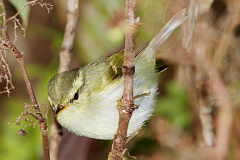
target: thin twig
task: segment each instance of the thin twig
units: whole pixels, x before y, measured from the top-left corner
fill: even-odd
[[[58,72],[59,73],[66,71],[70,69],[70,64],[72,57],[72,51],[74,38],[75,36],[78,19],[79,5],[78,6],[79,0],[68,0],[68,11],[66,28],[65,29],[63,42],[62,44],[60,54],[59,52],[60,58],[60,62]]]
[[[216,138],[215,155],[217,160],[223,160],[226,158],[229,146],[229,141],[233,124],[233,116],[234,114],[232,104],[230,100],[230,98],[226,88],[222,80],[217,72],[213,70],[212,76],[210,78],[210,82],[209,82],[211,89],[212,93],[216,96],[217,102],[219,106],[219,111],[217,117],[217,123]]]
[[[42,134],[43,142],[44,156],[45,160],[49,160],[50,159],[49,154],[48,135],[47,132],[47,124],[46,120],[42,115],[34,92],[27,72],[23,58],[23,54],[17,49],[15,45],[14,46],[10,39],[7,31],[7,27],[5,17],[3,18],[2,33],[2,42],[1,47],[4,48],[8,49],[12,54],[14,54],[22,72],[26,86],[28,93],[33,104],[38,123]],[[4,5],[3,6],[4,8]]]
[[[212,110],[213,110],[211,105],[209,102],[208,78],[207,73],[201,71],[199,65],[198,67],[196,63],[194,65],[187,65],[188,69],[192,71],[190,75],[192,77],[188,80],[192,81],[191,84],[195,86],[194,87],[190,87],[188,86],[189,92],[191,93],[191,97],[195,92],[196,94],[195,99],[192,98],[191,101],[195,107],[197,105],[199,109],[199,116],[201,120],[202,124],[202,130],[203,138],[205,145],[209,146],[213,146],[215,138],[214,135],[213,127]],[[194,54],[193,42],[194,36],[194,32],[195,36],[199,36],[198,32],[195,33],[195,28],[196,22],[198,15],[198,2],[195,0],[191,0],[189,5],[188,14],[189,16],[187,21],[184,25],[183,45],[186,50],[189,54]],[[210,2],[204,7],[210,8],[211,3]],[[197,42],[195,45],[196,49],[197,48],[199,44]],[[186,83],[186,77],[184,75],[184,83]],[[200,59],[196,58],[196,62]],[[201,63],[197,63],[201,65],[203,64]],[[178,68],[182,69],[182,66]],[[196,55],[193,56],[196,57],[198,56]],[[186,70],[184,73],[186,74]],[[191,83],[187,83],[189,85]],[[204,53],[199,53],[202,54]],[[182,64],[185,65],[187,64]]]
[[[28,74],[26,70],[25,65],[23,58],[23,56],[11,42],[9,41],[10,43],[8,44],[9,49],[11,49],[13,54],[14,54],[16,58],[21,70],[23,74],[24,79],[29,95],[32,102],[33,103],[35,112],[38,119],[39,127],[42,133],[43,143],[44,152],[45,160],[49,160],[49,150],[48,139],[47,128],[47,124],[46,120],[42,115],[36,98],[33,90],[32,87]]]
[[[220,40],[219,41],[219,45],[217,49],[213,58],[213,61],[217,68],[218,69],[222,70],[224,61],[228,53],[228,51],[232,44],[234,39],[233,40],[232,34],[234,31],[235,26],[237,26],[239,22],[240,14],[240,10],[239,1],[229,1],[228,4],[231,9],[227,19],[226,19],[224,24],[223,33]]]
[[[215,147],[216,157],[218,160],[222,160],[226,159],[229,151],[229,147],[230,139],[232,134],[235,111],[231,100],[228,91],[228,87],[230,85],[226,86],[222,80],[221,76],[213,71],[211,81],[212,86],[211,89],[215,95],[217,99],[219,106],[219,111],[217,117],[217,131],[216,129],[217,142]],[[229,52],[232,56],[233,53],[229,51],[234,41],[233,33],[235,28],[239,23],[240,11],[239,1],[235,0],[230,1],[226,1],[228,8],[232,8],[229,11],[226,22],[224,24],[224,28],[222,36],[220,40],[220,44],[215,53],[216,56],[214,58],[216,67],[220,68],[219,70],[224,69],[218,64],[223,64],[227,59]],[[234,85],[234,81],[238,81],[238,77],[233,74],[228,70],[225,76],[229,77],[231,85],[235,87],[238,83]],[[239,69],[235,67],[231,60],[229,65],[234,67],[234,71],[238,73]]]
[[[24,4],[24,6],[23,6],[19,9],[17,13],[7,19],[6,20],[6,24],[11,21],[15,20],[24,9],[28,6],[33,6],[38,4],[39,5],[42,7],[46,7],[47,11],[49,12],[53,7],[52,5],[47,3],[43,3],[42,0],[34,0],[30,1]]]
[[[209,19],[202,19],[201,23],[199,23],[198,28],[196,47],[196,64],[199,72],[208,77],[209,94],[211,93],[216,99],[216,103],[218,107],[217,118],[216,134],[216,138],[214,147],[215,153],[215,158],[219,160],[226,159],[229,146],[229,140],[232,128],[233,122],[233,108],[232,103],[229,96],[226,85],[220,75],[221,71],[219,68],[219,63],[215,66],[216,63],[212,57],[212,53],[214,50],[215,44],[212,40],[210,35],[215,35],[219,35],[219,32],[215,33],[217,28],[214,28]],[[201,13],[202,17],[206,17],[207,13],[209,16],[211,3],[210,3],[207,8],[206,12]],[[209,30],[209,35],[204,35],[199,30]],[[221,36],[225,36],[223,32]],[[206,3],[201,5],[206,6]],[[226,24],[231,25],[231,22]],[[216,54],[221,57],[219,53]],[[222,46],[217,46],[220,47]],[[212,133],[212,128],[211,131]]]
[[[75,36],[78,19],[79,5],[79,0],[68,0],[68,5],[67,9],[68,9],[67,19],[67,23],[65,28],[64,37],[59,55],[60,55],[60,62],[58,72],[59,73],[66,71],[70,69],[70,64],[72,57],[72,51],[74,39]],[[53,118],[51,126],[50,138],[51,136],[50,146],[51,160],[58,160],[59,151],[59,147],[62,137],[62,129],[61,127],[56,120],[54,116]]]
[[[44,152],[45,160],[49,160],[49,150],[48,141],[47,128],[47,124],[46,120],[42,115],[37,101],[33,90],[32,87],[28,74],[26,70],[25,65],[23,58],[23,54],[20,52],[18,50],[11,42],[8,36],[8,34],[6,30],[2,32],[4,33],[4,34],[3,38],[6,43],[5,42],[4,46],[10,49],[12,53],[13,54],[14,54],[22,72],[27,89],[31,100],[34,106],[34,108],[36,115],[38,119],[39,127],[42,133],[43,143]]]
[[[126,138],[129,121],[132,115],[133,110],[133,79],[135,68],[133,63],[134,57],[134,49],[135,41],[134,41],[137,30],[140,24],[139,22],[139,18],[135,19],[135,14],[137,1],[135,0],[126,0],[125,15],[125,17],[128,28],[126,32],[125,39],[125,47],[124,62],[123,66],[124,84],[124,89],[123,96],[120,101],[119,114],[119,122],[117,132],[114,138],[111,151],[109,154],[108,159],[113,160],[120,160],[123,155],[124,151],[126,147]]]
[[[1,84],[4,80],[5,81],[5,85],[4,90],[0,91],[0,94],[5,93],[7,93],[8,97],[10,97],[11,90],[15,89],[14,88],[14,85],[12,83],[12,76],[10,71],[9,66],[6,59],[7,50],[2,46],[0,46],[0,82]],[[4,5],[2,1],[3,0],[0,0],[0,29],[2,30],[4,28],[3,26],[6,20],[6,17]],[[2,44],[2,40],[3,34],[4,33],[0,32],[0,39],[1,39],[0,43]]]

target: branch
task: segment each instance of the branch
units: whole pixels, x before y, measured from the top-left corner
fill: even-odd
[[[15,57],[19,65],[23,75],[27,90],[31,100],[33,104],[33,109],[34,109],[39,127],[42,134],[43,144],[44,154],[44,158],[45,160],[49,160],[50,159],[49,154],[48,136],[47,131],[47,124],[46,120],[41,113],[35,94],[32,88],[32,87],[27,71],[25,67],[24,58],[23,60],[23,55],[12,42],[9,37],[7,30],[7,24],[8,20],[6,20],[6,17],[4,5],[3,5],[1,1],[1,4],[3,8],[3,12],[1,16],[3,16],[2,21],[1,36],[1,48],[2,50],[6,50],[15,55]]]
[[[12,44],[8,37],[8,34],[5,30],[3,38],[6,43],[5,42],[5,47],[9,48],[10,51],[11,49],[12,54],[14,54],[22,72],[26,86],[28,93],[33,104],[37,119],[38,119],[39,127],[42,133],[43,142],[44,154],[45,160],[49,160],[49,148],[48,141],[47,128],[47,124],[46,120],[42,115],[34,92],[32,88],[32,87],[28,74],[26,70],[25,65],[23,58],[23,54],[21,54],[17,48]]]
[[[11,90],[15,89],[12,83],[12,76],[10,71],[9,66],[6,59],[7,50],[5,50],[1,45],[0,54],[0,82],[1,84],[4,80],[5,82],[5,86],[3,90],[1,92],[0,90],[0,94],[5,93],[7,93],[8,97],[10,97]],[[5,14],[5,9],[2,0],[0,0],[0,27],[1,31],[3,29],[3,25],[5,22],[6,15]],[[0,32],[0,36],[1,40],[0,42],[2,45],[2,40],[3,34],[4,33]]]
[[[219,110],[217,115],[217,119],[216,138],[215,155],[217,160],[221,160],[226,159],[229,146],[230,137],[233,124],[233,115],[234,115],[232,103],[229,96],[227,89],[219,75],[216,71],[212,70],[209,84],[212,92],[216,98],[219,106]]]
[[[42,0],[33,0],[31,1],[30,1],[26,3],[25,4],[25,5],[20,8],[16,14],[11,17],[10,16],[7,20],[6,18],[6,24],[9,22],[17,19],[17,15],[18,17],[20,13],[28,6],[33,6],[38,4],[39,5],[42,7],[45,7],[47,9],[48,13],[49,13],[52,8],[53,10],[53,6],[52,5],[47,3],[43,3]]]
[[[72,51],[74,39],[75,36],[78,19],[78,12],[79,4],[78,6],[79,0],[68,0],[68,8],[67,6],[68,11],[67,18],[67,22],[64,34],[64,38],[62,44],[60,54],[59,52],[60,58],[60,62],[58,72],[59,73],[66,71],[70,69],[70,64],[72,57]],[[51,159],[54,160],[58,160],[60,142],[62,138],[62,129],[60,125],[56,120],[57,119],[53,118],[51,127],[51,131],[50,135],[51,139],[50,143]]]
[[[138,28],[140,24],[139,22],[139,18],[135,18],[136,5],[137,1],[135,0],[126,0],[125,14],[125,18],[128,28],[126,32],[125,39],[125,45],[124,62],[122,70],[123,70],[124,80],[124,89],[123,96],[120,101],[119,114],[119,122],[117,132],[114,138],[111,151],[109,154],[108,159],[115,160],[119,160],[123,156],[125,148],[126,148],[126,140],[128,125],[131,117],[134,110],[133,97],[133,84],[134,74],[135,68],[133,63],[134,59],[134,46],[135,44],[134,39]]]
[[[205,5],[206,9],[204,10],[200,10],[199,15],[200,17],[195,29],[195,39],[193,39],[194,47],[195,51],[193,50],[195,57],[194,68],[196,68],[195,78],[199,81],[196,83],[199,94],[200,115],[203,127],[203,137],[206,144],[210,146],[214,146],[215,153],[215,159],[222,160],[226,158],[229,147],[230,136],[233,124],[233,115],[234,115],[232,102],[228,93],[226,84],[224,84],[224,80],[221,76],[221,67],[223,63],[223,59],[226,58],[227,52],[232,40],[230,33],[232,33],[233,29],[238,23],[237,13],[239,13],[239,7],[237,8],[238,5],[229,2],[232,6],[232,14],[228,15],[227,23],[224,23],[225,27],[226,27],[223,33],[219,32],[212,24],[208,18],[204,18],[211,14],[210,13],[212,2],[207,2],[209,3],[199,2],[200,8]],[[216,138],[214,137],[213,126],[212,111],[212,107],[209,102],[209,95],[213,95],[216,99],[218,107],[217,117],[216,134]],[[218,35],[217,39],[222,39],[215,50],[216,44],[213,40],[212,35]],[[202,34],[202,30],[207,30],[210,32],[207,34]],[[188,28],[188,33],[189,31],[193,32],[194,31]],[[191,36],[189,40],[193,38]],[[221,19],[222,21],[225,19]]]
[[[235,112],[231,98],[228,92],[228,86],[225,85],[220,75],[216,71],[211,74],[212,76],[210,80],[211,90],[215,96],[219,105],[219,110],[217,116],[216,142],[215,151],[216,158],[219,160],[223,160],[227,157],[229,150],[229,145],[232,132]],[[232,33],[234,32],[234,28],[239,24],[240,12],[240,7],[237,0],[227,2],[229,8],[231,8],[228,18],[224,24],[224,30],[220,42],[219,46],[216,51],[214,59],[217,68],[224,69],[218,65],[223,63],[227,57],[227,54],[230,47],[233,42],[233,37]],[[226,73],[228,78],[236,80],[237,79],[236,75],[232,75]],[[231,79],[231,85],[235,83]],[[238,68],[235,68],[236,72],[238,73]],[[232,63],[231,65],[235,67]],[[234,53],[237,54],[239,53]],[[233,62],[228,62],[231,63]]]
[[[70,64],[72,56],[72,51],[74,38],[75,36],[78,19],[79,5],[78,6],[79,0],[68,0],[68,11],[66,28],[65,29],[63,42],[62,44],[60,54],[59,52],[60,58],[60,62],[58,72],[59,73],[66,71],[70,69]]]
[[[44,154],[45,160],[49,160],[49,150],[48,141],[47,128],[47,124],[46,120],[42,115],[36,98],[33,90],[32,87],[28,74],[26,70],[25,65],[23,58],[23,54],[13,45],[9,38],[7,31],[7,27],[5,21],[3,26],[4,26],[2,30],[3,40],[2,45],[3,47],[8,49],[12,54],[14,54],[22,72],[26,86],[28,93],[33,104],[36,115],[36,116],[38,119],[39,127],[42,133],[43,142]]]

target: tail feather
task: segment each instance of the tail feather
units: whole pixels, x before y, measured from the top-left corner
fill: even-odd
[[[158,46],[162,44],[171,34],[171,33],[183,23],[186,21],[187,17],[187,11],[188,10],[184,9],[180,11],[161,29],[161,30],[151,41],[149,45],[149,48],[154,49],[156,50]]]

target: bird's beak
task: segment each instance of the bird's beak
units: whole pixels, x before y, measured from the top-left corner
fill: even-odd
[[[56,113],[55,111],[56,116],[68,106],[60,105],[58,105],[57,108]]]

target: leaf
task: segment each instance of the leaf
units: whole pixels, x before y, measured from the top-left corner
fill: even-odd
[[[30,8],[29,6],[26,6],[20,13],[19,15],[22,21],[23,26],[26,27],[27,27],[28,24],[28,20],[29,16]],[[24,5],[29,1],[27,0],[9,0],[10,3],[14,6],[17,11],[19,11],[23,6],[24,8]]]

